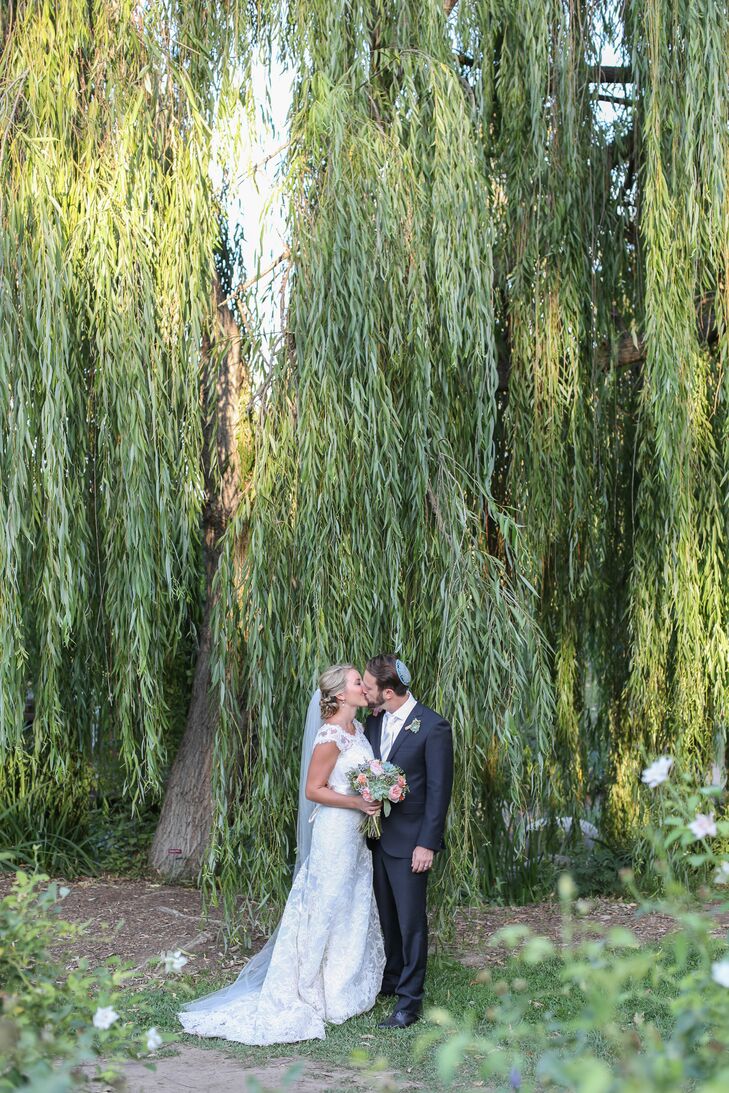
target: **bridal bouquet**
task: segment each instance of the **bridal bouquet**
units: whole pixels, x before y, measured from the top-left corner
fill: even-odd
[[[382,802],[382,810],[385,816],[389,816],[393,804],[401,801],[408,791],[408,787],[404,772],[396,765],[387,761],[373,759],[368,762],[360,764],[349,772],[349,780],[351,788],[369,802]],[[370,816],[365,816],[359,828],[369,838],[381,838],[381,825],[380,814]]]

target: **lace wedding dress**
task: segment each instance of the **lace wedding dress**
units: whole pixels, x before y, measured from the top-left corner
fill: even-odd
[[[382,936],[372,885],[372,860],[359,827],[364,814],[359,810],[320,806],[314,810],[310,851],[293,882],[262,985],[214,1008],[183,1010],[178,1016],[186,1032],[254,1045],[292,1042],[314,1038],[325,1039],[325,1022],[338,1024],[373,1007],[380,989],[385,960]],[[340,751],[327,785],[338,793],[351,794],[346,774],[357,765],[374,757],[361,725],[356,721],[354,735],[333,724],[320,725],[314,745],[335,741]]]

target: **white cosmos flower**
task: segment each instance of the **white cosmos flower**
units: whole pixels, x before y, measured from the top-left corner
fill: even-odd
[[[721,986],[729,989],[729,960],[725,960],[718,962],[714,962],[711,967],[712,977],[715,982]]]
[[[651,788],[655,788],[668,778],[673,764],[673,759],[668,756],[662,756],[657,759],[642,772],[642,781]]]
[[[714,883],[717,885],[725,885],[729,884],[729,860],[723,860],[715,872],[714,877]]]
[[[156,1027],[152,1027],[148,1030],[146,1042],[148,1051],[152,1052],[157,1050],[163,1043],[162,1039],[157,1031]]]
[[[98,1007],[93,1018],[93,1024],[97,1029],[106,1030],[118,1019],[119,1015],[111,1006],[106,1007]]]
[[[695,819],[688,825],[690,830],[697,839],[716,836],[717,832],[716,823],[712,814],[705,814],[697,813]]]
[[[176,972],[181,971],[184,966],[188,963],[188,959],[184,956],[180,950],[165,952],[160,955],[164,963],[165,971],[169,973],[172,971]]]

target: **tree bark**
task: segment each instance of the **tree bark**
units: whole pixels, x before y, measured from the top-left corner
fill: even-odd
[[[215,344],[204,344],[203,405],[214,406],[215,420],[205,423],[203,453],[206,500],[203,512],[203,548],[206,583],[206,595],[190,702],[184,734],[172,766],[149,858],[151,868],[166,879],[193,879],[198,875],[209,838],[213,814],[211,784],[213,744],[219,720],[219,711],[211,691],[210,663],[211,643],[210,620],[214,604],[213,581],[220,554],[220,539],[234,514],[241,495],[240,425],[249,386],[249,377],[241,359],[240,334],[216,275],[214,286],[214,300],[216,319]],[[213,448],[215,444],[220,472],[217,480],[213,473]]]
[[[622,332],[612,355],[608,345],[601,346],[597,352],[597,364],[605,370],[611,367],[623,368],[644,363],[648,351],[644,336],[635,336],[629,332]],[[716,342],[719,332],[716,319],[713,294],[707,294],[696,300],[696,329],[698,340],[703,344],[712,345]]]

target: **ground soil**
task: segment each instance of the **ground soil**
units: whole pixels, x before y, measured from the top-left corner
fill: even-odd
[[[162,951],[183,950],[191,963],[185,970],[194,973],[238,967],[245,958],[242,951],[233,949],[226,953],[220,941],[220,916],[214,911],[203,921],[200,892],[192,887],[170,886],[146,880],[106,877],[58,882],[71,889],[59,908],[61,917],[68,921],[84,925],[83,948],[77,955],[87,957],[92,965],[100,963],[114,955],[135,966],[135,978],[145,978],[159,970],[158,959]],[[11,876],[0,874],[0,898],[10,888]],[[253,948],[260,947],[264,938],[255,938]]]
[[[543,902],[517,907],[487,905],[483,907],[462,909],[457,916],[456,939],[450,951],[465,966],[478,967],[503,964],[508,954],[503,946],[493,946],[490,941],[499,929],[519,924],[526,926],[539,935],[547,937],[559,944],[561,933],[561,912],[558,902]],[[658,941],[673,927],[673,920],[667,915],[657,913],[639,914],[637,904],[625,900],[594,898],[577,903],[581,912],[576,919],[576,932],[587,935],[613,927],[628,927],[641,942],[650,943]],[[716,914],[716,933],[721,936],[729,927],[729,914]]]
[[[218,1049],[181,1044],[176,1054],[155,1060],[153,1072],[141,1062],[131,1062],[124,1066],[124,1093],[247,1093],[277,1093],[284,1088],[295,1093],[318,1093],[347,1090],[357,1093],[373,1087],[362,1085],[361,1076],[355,1071],[299,1059],[294,1056],[273,1059],[265,1064],[247,1065]],[[87,1068],[90,1079],[84,1093],[107,1093],[108,1087],[91,1077],[94,1068]],[[302,1071],[291,1085],[289,1076],[294,1065]]]
[[[223,947],[218,913],[213,912],[203,920],[200,893],[192,888],[165,885],[146,880],[106,877],[63,882],[71,889],[62,904],[61,915],[66,920],[86,925],[82,951],[57,953],[70,967],[83,955],[94,965],[114,955],[133,965],[137,983],[160,974],[158,959],[161,952],[180,949],[189,957],[185,973],[198,974],[214,970],[234,973],[250,951]],[[184,1093],[189,1090],[217,1093],[239,1093],[248,1089],[278,1089],[295,1058],[287,1055],[249,1068],[216,1047],[181,1044],[177,1055],[158,1059],[153,1073],[141,1063],[130,1063],[125,1071],[127,1093]],[[522,924],[558,942],[560,934],[560,908],[554,901],[519,907],[489,906],[463,909],[457,914],[455,936],[448,946],[449,953],[468,967],[500,966],[508,957],[505,948],[488,944],[496,931],[507,925]],[[599,897],[586,903],[582,917],[585,930],[609,925],[630,927],[642,942],[656,942],[671,928],[671,919],[659,914],[638,916],[635,903]],[[306,1060],[302,1074],[289,1088],[301,1092],[363,1088],[356,1072]],[[717,932],[729,929],[729,915],[717,915]],[[0,898],[12,884],[10,875],[0,875]],[[101,1086],[94,1081],[88,1088],[100,1093]],[[254,938],[255,950],[265,939]]]
[[[236,970],[251,951],[223,946],[220,915],[214,910],[203,919],[200,892],[194,888],[160,884],[147,880],[106,877],[62,881],[70,890],[59,911],[64,919],[87,926],[83,936],[83,951],[74,955],[87,957],[93,965],[115,955],[134,966],[136,980],[157,974],[160,952],[182,949],[190,960],[185,973]],[[468,967],[502,964],[507,956],[505,948],[488,944],[498,929],[519,923],[558,942],[561,920],[559,904],[552,901],[514,907],[493,905],[475,908],[463,908],[457,913],[454,938],[447,951]],[[627,926],[644,942],[658,941],[671,927],[671,918],[658,914],[638,916],[636,904],[623,900],[596,898],[585,902],[584,927]],[[0,897],[10,890],[11,874],[0,874]],[[729,915],[717,915],[717,930],[729,929]],[[254,935],[252,951],[258,949],[265,939]],[[68,952],[58,953],[70,961]]]

